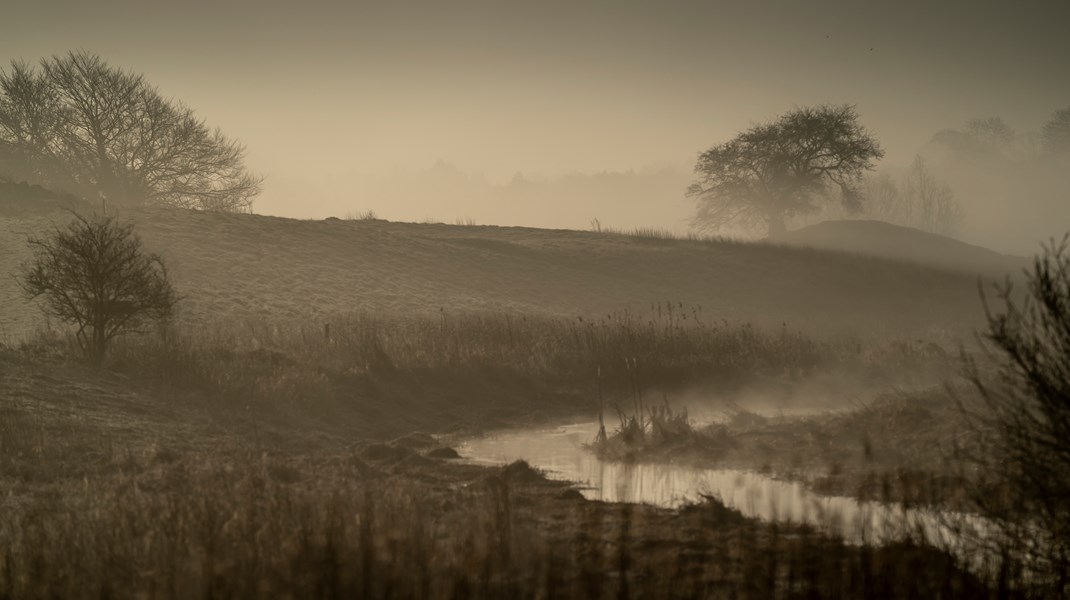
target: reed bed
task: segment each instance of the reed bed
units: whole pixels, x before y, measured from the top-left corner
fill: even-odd
[[[816,376],[850,382],[933,380],[957,369],[957,356],[935,344],[912,341],[866,344],[850,339],[819,340],[784,327],[772,330],[707,320],[700,309],[666,302],[652,307],[646,315],[624,312],[596,318],[557,318],[498,313],[442,313],[436,317],[387,318],[361,313],[339,315],[330,319],[304,322],[240,321],[218,326],[191,325],[172,327],[150,335],[130,336],[118,342],[112,352],[112,362],[118,369],[150,379],[184,385],[198,383],[235,392],[239,387],[266,393],[273,387],[297,397],[322,393],[326,381],[341,376],[387,380],[421,375],[472,378],[514,378],[545,388],[580,390],[592,400],[603,394],[619,399],[702,384],[725,390],[759,380],[792,382]]]
[[[416,452],[385,452],[356,448],[352,452],[294,458],[265,455],[248,448],[225,448],[207,455],[144,454],[128,460],[118,473],[35,489],[31,497],[8,497],[0,517],[0,597],[362,597],[366,598],[725,597],[851,597],[984,596],[988,590],[949,556],[937,550],[910,545],[882,548],[856,548],[801,527],[767,525],[745,519],[712,501],[675,511],[581,501],[520,463],[497,469],[427,466]]]

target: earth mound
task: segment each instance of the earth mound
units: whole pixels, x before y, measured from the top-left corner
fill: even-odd
[[[774,241],[787,245],[850,253],[895,260],[973,274],[990,275],[1018,274],[1028,263],[1028,259],[1000,254],[994,251],[937,234],[875,220],[837,220],[823,222],[781,235]]]

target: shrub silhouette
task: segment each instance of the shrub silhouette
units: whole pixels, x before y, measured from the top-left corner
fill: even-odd
[[[988,330],[983,337],[997,366],[994,372],[985,374],[974,364],[970,375],[983,400],[981,410],[972,412],[982,430],[989,433],[991,441],[977,459],[981,481],[974,496],[980,510],[995,517],[1001,544],[1012,549],[1025,561],[1022,566],[1037,580],[1053,586],[1055,595],[1070,595],[1070,234],[1045,246],[1027,274],[1025,299],[1016,301],[1009,283],[998,289],[1003,311],[993,312],[986,303]]]
[[[153,321],[163,320],[170,316],[178,299],[160,257],[144,251],[141,241],[134,233],[132,224],[121,224],[116,218],[105,216],[88,218],[77,216],[66,228],[58,228],[45,237],[31,237],[29,241],[33,254],[32,260],[23,266],[19,281],[29,299],[42,299],[44,313],[77,327],[75,337],[84,355],[94,364],[100,365],[110,341],[121,333],[135,331]]]

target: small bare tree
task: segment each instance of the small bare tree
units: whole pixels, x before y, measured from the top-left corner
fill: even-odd
[[[954,193],[950,186],[936,177],[922,156],[916,156],[904,180],[904,192],[911,207],[911,224],[927,231],[947,235],[955,233],[963,218],[962,210],[954,197]]]
[[[866,202],[863,209],[866,216],[891,223],[904,224],[909,224],[912,217],[910,199],[900,188],[895,179],[886,173],[879,173],[871,177],[866,178],[865,185]]]
[[[963,221],[964,213],[950,186],[936,176],[922,157],[917,156],[906,173],[897,180],[882,172],[865,180],[866,201],[861,214],[869,218],[876,218],[884,221],[944,235],[953,235]]]
[[[65,228],[56,228],[50,235],[28,239],[34,257],[22,267],[18,282],[29,299],[43,299],[42,311],[76,327],[76,339],[86,358],[95,365],[102,364],[109,342],[119,334],[136,331],[151,322],[168,319],[178,299],[160,257],[144,251],[141,240],[134,234],[133,225],[120,223],[116,218],[107,216],[88,218],[78,216]]]

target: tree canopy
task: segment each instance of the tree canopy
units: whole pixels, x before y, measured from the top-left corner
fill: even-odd
[[[260,190],[261,178],[249,172],[244,165],[245,148],[216,129],[211,129],[190,108],[166,98],[141,75],[113,67],[98,56],[84,51],[43,59],[37,69],[23,62],[13,62],[9,71],[0,70],[0,174],[96,200],[125,205],[160,205],[211,210],[246,211]]]
[[[819,204],[837,190],[845,207],[852,211],[860,206],[862,176],[884,153],[876,139],[861,125],[855,107],[848,105],[825,105],[797,109],[783,115],[773,122],[755,125],[729,141],[701,153],[695,167],[697,178],[688,189],[688,195],[697,200],[697,210],[692,223],[700,229],[714,230],[733,224],[753,228],[764,227],[772,238],[785,231],[787,218],[817,210]]]
[[[1041,141],[1044,148],[1049,154],[1056,155],[1070,153],[1070,107],[1056,111],[1051,118],[1044,126],[1041,132]]]

